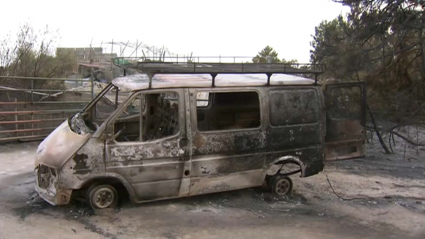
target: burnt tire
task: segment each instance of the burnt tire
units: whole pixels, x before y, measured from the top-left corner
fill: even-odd
[[[112,185],[106,184],[99,184],[95,183],[88,188],[86,194],[86,203],[93,209],[100,209],[113,208],[117,205],[118,199],[118,194],[116,189]]]
[[[293,186],[292,180],[287,176],[274,175],[269,181],[270,183],[270,188],[272,193],[277,196],[282,196],[290,194],[292,190]]]

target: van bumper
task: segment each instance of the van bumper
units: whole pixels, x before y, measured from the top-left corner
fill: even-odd
[[[64,205],[69,203],[71,198],[72,190],[70,189],[61,189],[57,187],[57,185],[58,177],[50,174],[49,172],[49,176],[50,176],[48,185],[46,182],[42,182],[44,176],[45,179],[46,177],[46,173],[42,174],[40,173],[39,169],[35,169],[36,177],[36,182],[35,189],[39,196],[50,204],[53,205]]]

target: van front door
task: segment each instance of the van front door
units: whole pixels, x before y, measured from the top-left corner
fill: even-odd
[[[339,83],[326,85],[325,91],[326,113],[326,160],[336,160],[360,157],[364,156],[366,105],[366,91],[364,82],[355,82],[351,83]]]
[[[105,163],[107,172],[117,174],[125,178],[132,186],[138,202],[184,196],[188,195],[190,178],[185,172],[190,165],[189,154],[187,147],[185,125],[185,111],[183,90],[139,92],[139,97],[135,94],[124,106],[119,109],[124,117],[119,117],[109,122],[109,135],[113,135],[106,141],[106,159]],[[131,111],[140,106],[138,117],[128,117]]]

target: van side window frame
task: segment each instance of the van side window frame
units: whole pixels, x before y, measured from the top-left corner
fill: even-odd
[[[194,117],[191,117],[195,120],[192,123],[197,133],[202,134],[210,134],[228,132],[234,132],[253,131],[262,129],[263,125],[264,117],[262,108],[263,108],[262,104],[264,103],[262,100],[261,93],[259,90],[254,88],[250,89],[236,89],[214,88],[196,88],[193,97],[193,102],[191,106],[193,110]],[[198,119],[197,112],[198,108],[204,109],[205,108],[210,108],[214,103],[215,97],[211,93],[242,93],[244,92],[254,92],[257,94],[258,98],[260,118],[260,122],[258,127],[246,128],[232,129],[212,130],[200,131],[198,125]],[[197,94],[201,92],[205,92],[210,93],[209,97],[209,105],[205,107],[197,107]]]

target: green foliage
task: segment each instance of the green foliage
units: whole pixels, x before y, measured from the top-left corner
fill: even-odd
[[[311,52],[311,62],[315,64],[325,64],[327,68],[327,72],[320,77],[324,78],[334,78],[352,81],[358,80],[358,74],[364,67],[367,55],[361,54],[358,44],[351,37],[353,34],[353,28],[349,26],[349,24],[341,15],[331,21],[324,21],[315,28],[315,34],[311,43],[313,49]]]
[[[268,46],[266,46],[263,50],[258,53],[252,60],[253,63],[279,63],[281,62],[279,58],[278,59],[278,54],[272,47]]]
[[[278,54],[272,47],[268,46],[266,46],[263,50],[258,53],[252,60],[253,63],[281,63],[292,64],[296,64],[299,62],[295,59],[294,59],[287,61],[284,58],[280,59],[279,60]]]
[[[76,56],[70,51],[54,52],[55,46],[54,46],[58,38],[58,34],[50,31],[47,26],[43,31],[36,33],[30,25],[26,24],[21,26],[16,37],[16,41],[13,43],[10,36],[3,39],[0,43],[0,67],[1,65],[0,75],[35,77],[65,77],[73,73],[73,70],[76,66]]]
[[[425,24],[424,1],[404,0],[339,0],[335,1],[349,6],[351,10],[346,17],[340,16],[331,21],[324,21],[316,27],[312,42],[311,62],[325,64],[328,71],[322,76],[322,79],[336,78],[345,81],[352,81],[365,80],[368,84],[369,102],[382,109],[384,108],[400,112],[402,111],[405,116],[424,108],[411,102],[425,101],[425,58],[424,54],[425,42]]]
[[[62,48],[61,50],[57,50],[56,52],[56,56],[55,57],[52,65],[55,67],[53,71],[56,76],[59,77],[66,77],[70,75],[75,73],[74,71],[75,67],[77,64],[77,56],[76,56],[74,51],[65,49]]]

